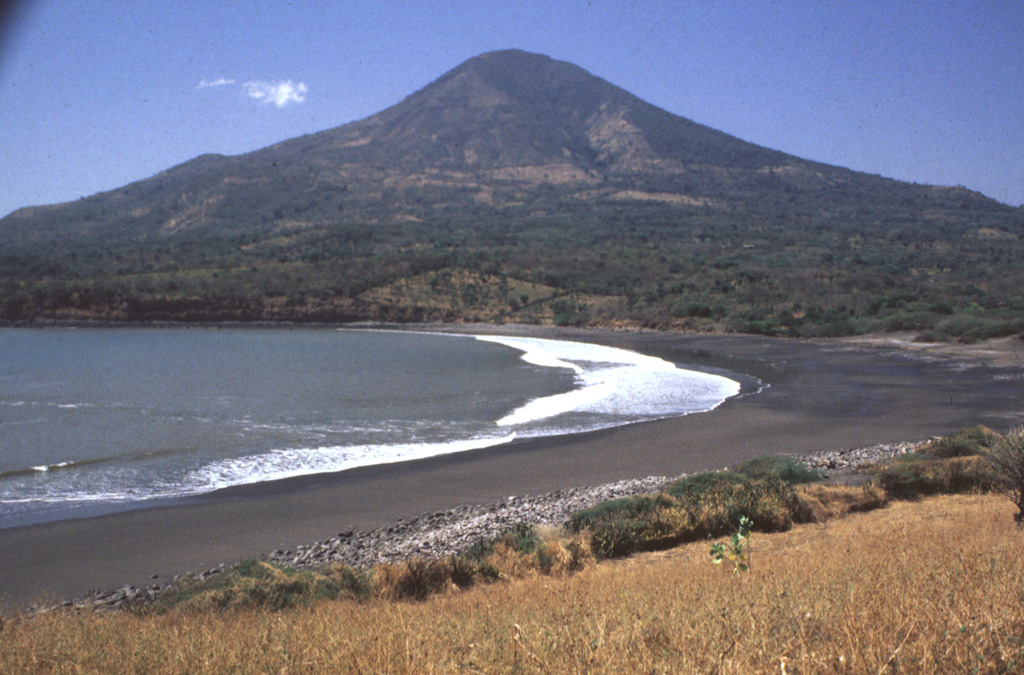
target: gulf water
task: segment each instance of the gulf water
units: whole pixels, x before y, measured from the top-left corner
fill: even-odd
[[[690,370],[657,358],[593,344],[532,338],[320,329],[218,329],[150,328],[142,329],[0,329],[0,528],[145,506],[156,501],[203,494],[230,486],[452,453],[510,442],[516,438],[573,433],[708,410],[739,392],[739,383],[725,377]]]

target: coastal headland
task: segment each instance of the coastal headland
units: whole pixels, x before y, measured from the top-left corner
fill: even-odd
[[[979,346],[921,347],[888,335],[875,340],[784,340],[754,337],[611,331],[574,331],[527,327],[456,327],[433,329],[520,334],[592,342],[636,350],[698,369],[740,376],[744,391],[713,411],[584,434],[523,440],[506,445],[422,460],[229,488],[198,498],[111,515],[0,530],[0,609],[17,610],[32,602],[51,602],[80,597],[92,591],[147,583],[333,537],[342,531],[375,529],[408,518],[467,505],[492,503],[513,495],[532,495],[647,476],[666,476],[727,466],[764,453],[802,455],[839,449],[918,440],[978,423],[1001,430],[1024,423],[1024,342],[1013,338]]]

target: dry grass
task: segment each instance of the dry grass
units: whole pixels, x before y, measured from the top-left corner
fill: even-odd
[[[589,567],[578,573],[554,577],[533,574],[522,580],[439,593],[424,601],[329,601],[282,612],[250,609],[196,612],[182,607],[160,616],[64,614],[9,620],[0,633],[0,672],[7,673],[785,673],[1019,673],[1024,666],[1024,538],[1012,523],[1013,507],[1006,499],[992,496],[953,496],[895,503],[884,509],[774,534],[753,534],[751,572],[737,577],[710,563],[706,542]]]

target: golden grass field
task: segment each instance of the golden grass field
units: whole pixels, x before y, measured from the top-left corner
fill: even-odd
[[[587,566],[581,572],[551,576],[528,572],[524,578],[440,593],[423,601],[333,600],[278,612],[261,609],[198,611],[186,604],[163,614],[55,612],[30,618],[8,618],[0,634],[0,673],[23,673],[711,673],[1005,673],[1024,672],[1024,534],[1013,526],[1014,507],[1003,496],[939,496],[914,502],[893,502],[884,508],[773,534],[752,534],[750,572],[734,575],[727,566],[712,565],[704,542]]]

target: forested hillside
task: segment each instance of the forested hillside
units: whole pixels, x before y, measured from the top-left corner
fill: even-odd
[[[710,329],[790,335],[838,335],[877,330],[929,330],[925,337],[973,338],[1024,332],[1024,213],[962,188],[909,184],[817,163],[762,148],[656,108],[573,65],[525,52],[505,51],[473,58],[398,104],[366,119],[237,157],[205,155],[143,181],[71,203],[22,209],[0,221],[0,318],[7,321],[60,320],[504,321]]]

